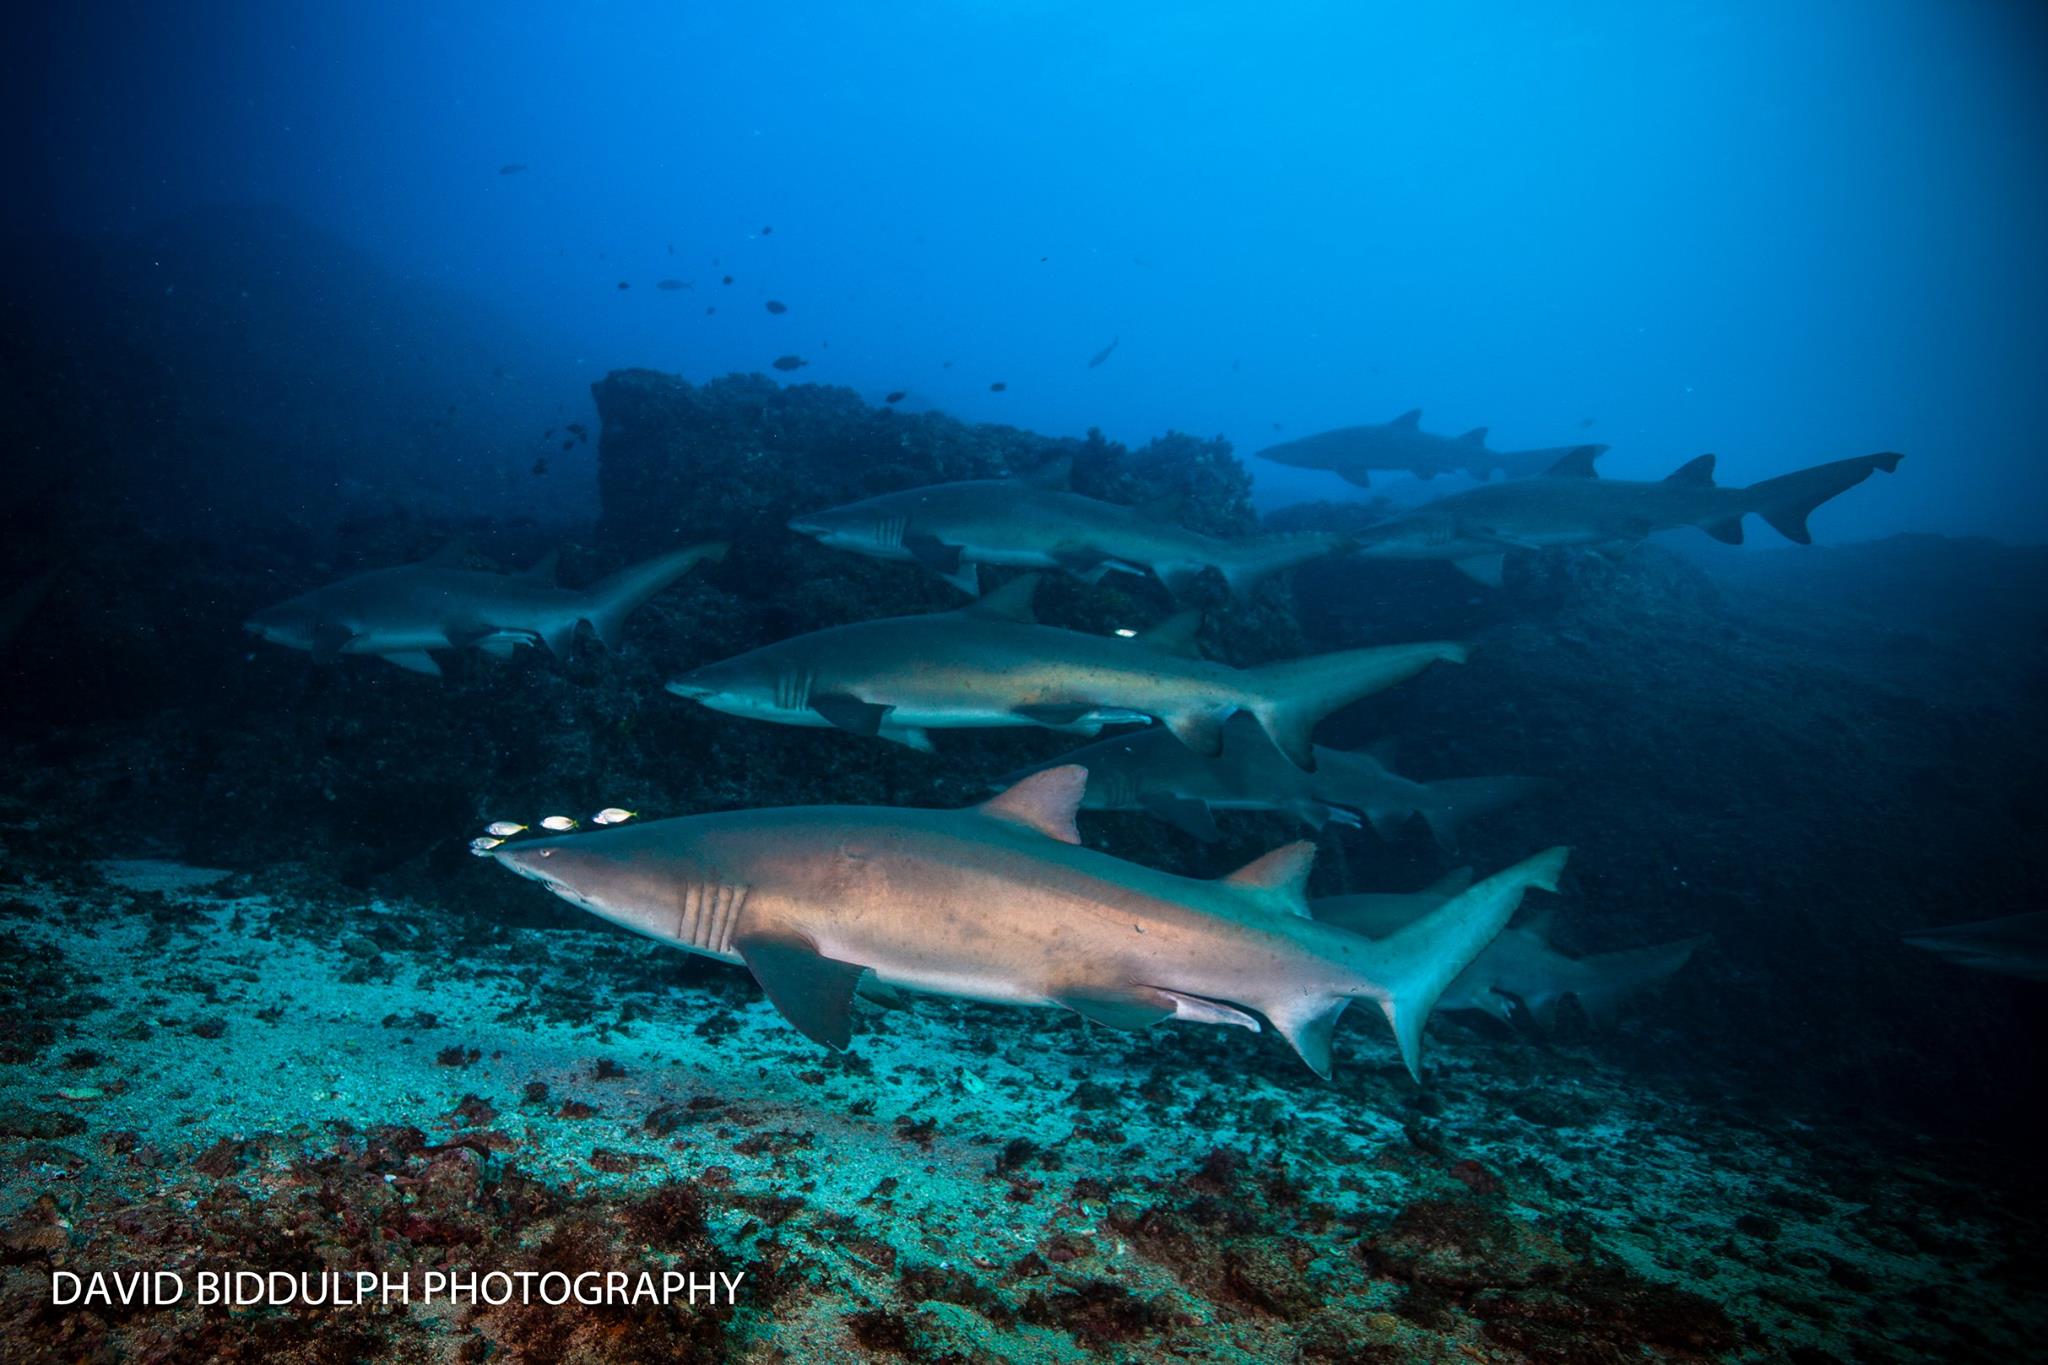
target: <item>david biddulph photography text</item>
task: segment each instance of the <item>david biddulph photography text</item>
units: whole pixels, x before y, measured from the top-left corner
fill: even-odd
[[[113,1271],[53,1271],[50,1302],[57,1307],[149,1306],[304,1307],[449,1303],[467,1305],[541,1304],[566,1306],[667,1305],[706,1307],[734,1305],[746,1272],[668,1269],[561,1271],[448,1269],[406,1274],[363,1270],[318,1272],[240,1269],[210,1269],[190,1271],[132,1269]]]

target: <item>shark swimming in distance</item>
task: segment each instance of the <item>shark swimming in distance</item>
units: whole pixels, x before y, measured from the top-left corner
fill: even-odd
[[[1160,720],[1183,744],[1207,754],[1220,752],[1224,723],[1233,712],[1248,711],[1282,753],[1302,768],[1312,766],[1311,733],[1322,717],[1357,699],[1393,686],[1438,661],[1463,662],[1467,649],[1453,642],[1432,642],[1356,649],[1239,670],[1201,658],[1195,641],[1200,613],[1184,612],[1129,640],[1039,625],[1030,608],[1039,576],[1026,574],[960,610],[845,624],[778,642],[692,671],[670,682],[667,690],[721,712],[791,725],[838,728],[925,749],[930,728],[1042,726],[1093,735],[1104,725]]]
[[[473,647],[498,657],[509,657],[516,648],[538,644],[557,654],[567,652],[580,625],[587,624],[606,647],[617,647],[627,616],[704,560],[722,560],[727,546],[714,541],[671,552],[625,569],[582,590],[564,589],[555,582],[556,556],[552,553],[522,573],[500,574],[464,568],[459,545],[424,562],[360,573],[257,612],[244,628],[274,643],[324,656],[371,654],[410,671],[437,676],[442,672],[432,652]]]
[[[1154,576],[1179,594],[1207,569],[1216,569],[1232,592],[1242,597],[1270,574],[1343,550],[1348,540],[1332,533],[1261,535],[1227,540],[1194,532],[1161,515],[1064,491],[1070,459],[1017,478],[953,482],[897,491],[794,518],[788,527],[823,544],[880,559],[913,560],[971,595],[979,593],[976,565],[1060,570],[1093,584],[1111,571]]]
[[[1544,1027],[1550,1027],[1564,998],[1573,998],[1590,1022],[1603,1026],[1611,1023],[1621,1002],[1679,971],[1711,936],[1704,935],[1645,948],[1570,958],[1551,947],[1548,912],[1503,929],[1443,992],[1436,1005],[1442,1011],[1478,1010],[1510,1023],[1518,1007]],[[1314,918],[1378,941],[1403,932],[1464,892],[1471,882],[1471,868],[1461,868],[1416,893],[1346,895],[1310,901]]]
[[[1371,487],[1371,472],[1408,472],[1424,480],[1460,472],[1482,481],[1497,471],[1511,479],[1538,474],[1570,454],[1591,461],[1610,448],[1605,445],[1582,445],[1512,451],[1491,451],[1486,445],[1488,428],[1477,428],[1453,438],[1422,431],[1419,408],[1385,423],[1338,428],[1259,450],[1258,457],[1281,465],[1333,472],[1359,488]]]
[[[1830,462],[1740,488],[1714,484],[1714,455],[1699,455],[1659,482],[1600,479],[1590,458],[1574,452],[1542,476],[1465,489],[1368,527],[1355,534],[1357,552],[1371,558],[1447,560],[1478,582],[1499,586],[1505,553],[1559,546],[1611,547],[1631,545],[1660,530],[1694,525],[1724,543],[1742,543],[1744,516],[1757,514],[1790,541],[1811,544],[1806,519],[1814,509],[1880,470],[1892,473],[1903,456],[1881,453]]]
[[[1303,771],[1277,750],[1253,718],[1241,712],[1225,721],[1222,751],[1213,757],[1197,753],[1158,727],[1116,734],[1006,778],[1005,784],[1050,767],[1075,763],[1090,774],[1082,809],[1102,811],[1144,811],[1206,842],[1219,838],[1215,810],[1285,811],[1318,832],[1331,822],[1355,826],[1367,823],[1384,838],[1393,838],[1412,817],[1420,814],[1441,846],[1455,849],[1462,821],[1523,799],[1542,785],[1536,778],[1486,777],[1419,783],[1393,774],[1379,752],[1345,752],[1318,745],[1313,748],[1314,771]]]
[[[1553,848],[1484,880],[1379,942],[1310,918],[1303,894],[1315,851],[1311,843],[1284,845],[1220,880],[1191,880],[1083,847],[1073,821],[1088,775],[1072,765],[1040,772],[975,808],[947,810],[871,807],[802,807],[699,815],[494,845],[478,851],[595,915],[663,943],[749,968],[773,1006],[806,1037],[837,1050],[849,1045],[856,991],[902,989],[994,1003],[1065,1008],[1108,1027],[1137,1030],[1170,1019],[1259,1030],[1261,1015],[1320,1076],[1330,1075],[1333,1025],[1352,999],[1373,1000],[1391,1023],[1405,1065],[1418,1078],[1423,1024],[1436,1000],[1512,917],[1527,887],[1555,890],[1567,850]]]
[[[1907,945],[1933,952],[1954,964],[2033,981],[2048,981],[2048,911],[2022,913],[1998,919],[1923,929],[1902,936]]]

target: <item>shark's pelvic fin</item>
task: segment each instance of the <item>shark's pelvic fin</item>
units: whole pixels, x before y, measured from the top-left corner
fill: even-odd
[[[851,1003],[865,967],[822,956],[809,938],[789,931],[763,930],[736,934],[731,942],[777,1010],[806,1037],[836,1050],[845,1050],[851,1035]]]
[[[962,546],[955,544],[948,544],[929,534],[915,533],[903,537],[902,546],[922,566],[944,576],[950,577],[959,573],[962,567]]]
[[[403,651],[382,654],[381,657],[402,669],[430,676],[438,677],[442,676],[442,669],[429,653],[422,651]]]
[[[1147,813],[1205,842],[1215,842],[1222,836],[1207,801],[1156,793],[1140,797],[1140,804]]]
[[[986,816],[1029,828],[1061,842],[1078,846],[1081,842],[1075,819],[1087,785],[1087,769],[1077,764],[1068,764],[1033,773],[974,809]]]

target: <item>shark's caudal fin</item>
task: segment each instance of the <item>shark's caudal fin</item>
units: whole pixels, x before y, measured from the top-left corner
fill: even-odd
[[[1267,576],[1309,561],[1347,550],[1353,543],[1346,537],[1333,533],[1302,533],[1255,536],[1220,542],[1212,563],[1236,597],[1245,597]]]
[[[1576,998],[1589,1021],[1603,1027],[1613,1022],[1621,1001],[1669,977],[1683,967],[1697,949],[1712,940],[1709,934],[1645,948],[1589,956],[1572,962],[1569,971],[1557,982],[1557,989],[1523,1001],[1542,1024],[1548,1025],[1554,1016],[1556,1002],[1568,993]]]
[[[1395,685],[1438,661],[1465,662],[1467,646],[1451,642],[1426,642],[1329,653],[1245,670],[1246,710],[1250,711],[1277,747],[1304,771],[1314,768],[1312,732],[1326,715],[1353,701]]]
[[[1483,880],[1377,944],[1373,971],[1381,1007],[1393,1029],[1405,1065],[1418,1081],[1422,1035],[1429,1013],[1446,987],[1484,950],[1510,921],[1529,886],[1553,892],[1570,850],[1557,846]]]
[[[1812,542],[1805,518],[1818,506],[1863,481],[1875,470],[1894,472],[1902,456],[1897,453],[1880,453],[1827,463],[1750,485],[1745,491],[1752,509],[1787,539],[1804,545]]]
[[[631,613],[704,560],[722,560],[728,548],[726,542],[706,542],[665,554],[630,567],[591,586],[584,594],[589,601],[583,616],[607,648],[618,647],[626,619]]]
[[[1461,826],[1466,820],[1516,803],[1542,790],[1546,784],[1540,779],[1509,776],[1438,780],[1425,784],[1429,800],[1418,808],[1440,848],[1453,851],[1457,850]]]

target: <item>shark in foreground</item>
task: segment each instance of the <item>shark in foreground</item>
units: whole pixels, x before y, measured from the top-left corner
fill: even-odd
[[[1187,879],[1082,847],[1073,820],[1088,774],[1070,765],[1036,774],[979,806],[961,810],[808,806],[702,815],[501,844],[483,854],[594,914],[665,944],[748,967],[777,1011],[811,1040],[841,1050],[851,1041],[853,996],[865,983],[994,1003],[1063,1007],[1110,1028],[1139,1029],[1170,1019],[1260,1030],[1260,1014],[1320,1076],[1330,1075],[1333,1025],[1352,999],[1370,999],[1387,1015],[1408,1070],[1418,1075],[1423,1024],[1437,998],[1509,921],[1528,886],[1554,891],[1567,851],[1553,848],[1487,879],[1378,942],[1310,918],[1303,892],[1314,855],[1312,843],[1285,845],[1219,881]]]
[[[1180,741],[1206,754],[1220,752],[1224,721],[1236,711],[1249,711],[1280,751],[1302,768],[1313,764],[1311,733],[1321,718],[1347,703],[1395,685],[1439,660],[1464,661],[1464,645],[1438,642],[1363,648],[1240,670],[1202,659],[1195,642],[1199,613],[1183,612],[1131,640],[1039,625],[1030,611],[1038,575],[1024,575],[960,610],[847,624],[788,639],[692,671],[670,682],[667,690],[721,712],[792,725],[838,728],[926,749],[929,728],[1041,726],[1094,734],[1104,725],[1161,720]]]
[[[1303,771],[1276,749],[1252,717],[1240,712],[1224,723],[1222,752],[1212,757],[1197,753],[1161,729],[1149,728],[1108,737],[1006,779],[1010,782],[1047,767],[1076,763],[1090,773],[1082,808],[1101,811],[1144,811],[1208,842],[1219,838],[1214,810],[1282,811],[1319,831],[1332,821],[1353,826],[1368,824],[1389,840],[1413,817],[1420,814],[1441,846],[1454,849],[1463,820],[1511,804],[1541,788],[1538,779],[1489,777],[1417,783],[1393,773],[1377,752],[1349,752],[1314,746],[1314,771]]]
[[[1641,949],[1570,958],[1550,947],[1547,913],[1502,930],[1439,996],[1438,1010],[1480,1010],[1509,1023],[1517,1006],[1548,1028],[1565,996],[1574,998],[1591,1023],[1603,1026],[1612,1022],[1620,1002],[1676,973],[1711,936],[1701,936]],[[1347,895],[1311,901],[1311,910],[1317,920],[1378,940],[1402,933],[1466,891],[1473,873],[1464,867],[1417,893]]]
[[[1154,575],[1178,594],[1206,569],[1216,569],[1234,594],[1245,595],[1268,575],[1342,550],[1349,542],[1337,534],[1313,533],[1223,539],[1197,533],[1136,508],[1087,497],[1063,490],[1068,460],[1026,477],[946,483],[894,492],[795,518],[789,528],[831,546],[879,559],[916,561],[971,595],[979,593],[976,565],[1060,570],[1093,584],[1110,571]]]
[[[1919,930],[1902,937],[1907,945],[1933,952],[1955,964],[2035,981],[2048,981],[2048,912],[2028,912],[1998,919]]]
[[[1419,408],[1385,423],[1338,428],[1259,450],[1259,458],[1287,466],[1328,471],[1359,487],[1371,487],[1371,471],[1406,471],[1426,481],[1440,474],[1462,473],[1484,480],[1497,470],[1509,479],[1539,474],[1567,456],[1575,455],[1590,462],[1609,448],[1603,444],[1497,452],[1486,447],[1487,427],[1476,428],[1453,439],[1421,430]]]
[[[473,647],[506,658],[518,647],[540,644],[557,654],[567,651],[580,624],[588,624],[606,647],[617,647],[627,616],[704,560],[722,560],[727,546],[713,541],[678,550],[632,566],[583,590],[564,589],[555,583],[556,556],[551,554],[521,574],[499,574],[462,568],[459,546],[420,563],[365,572],[312,591],[254,614],[245,628],[274,643],[323,655],[375,655],[410,671],[438,676],[442,670],[430,652]]]
[[[1714,455],[1699,455],[1659,482],[1600,479],[1590,459],[1574,452],[1541,477],[1505,482],[1458,492],[1369,527],[1356,535],[1358,552],[1368,557],[1448,560],[1479,583],[1498,586],[1506,552],[1561,546],[1626,546],[1660,530],[1694,525],[1727,544],[1743,542],[1743,518],[1753,512],[1794,543],[1811,544],[1806,518],[1819,505],[1864,481],[1875,471],[1893,472],[1902,455],[1881,453],[1830,462],[1738,489],[1714,484]]]

